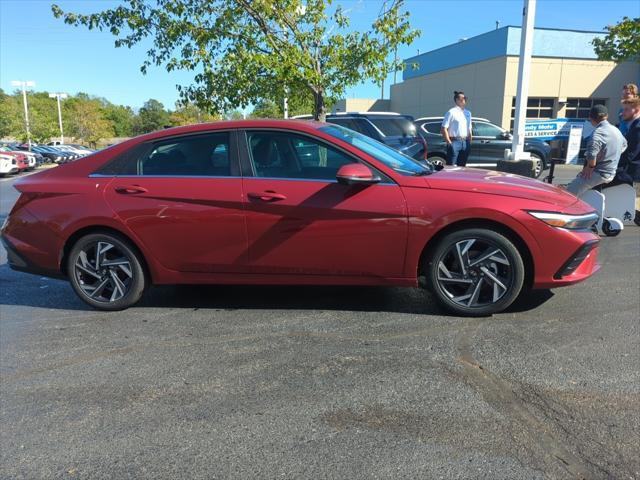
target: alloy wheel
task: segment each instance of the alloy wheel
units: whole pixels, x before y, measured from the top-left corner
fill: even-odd
[[[88,244],[80,251],[75,262],[74,271],[78,284],[83,294],[93,301],[108,303],[116,302],[124,297],[129,291],[134,279],[131,262],[126,253],[113,244],[105,241],[99,241]]]
[[[484,239],[468,238],[456,242],[448,248],[438,261],[437,270],[437,280],[439,288],[453,303],[466,308],[479,308],[494,304],[504,297],[511,288],[513,281],[513,270],[508,257],[503,249]]]

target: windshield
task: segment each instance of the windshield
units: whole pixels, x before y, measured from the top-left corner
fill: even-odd
[[[410,119],[401,116],[387,117],[380,117],[372,115],[367,119],[384,135],[387,136],[416,136],[416,129],[413,123]]]
[[[320,128],[321,131],[346,142],[361,150],[395,171],[405,176],[416,175],[424,175],[432,173],[433,169],[430,164],[421,163],[408,156],[403,154],[396,150],[371,138],[349,129],[336,125],[328,125]]]

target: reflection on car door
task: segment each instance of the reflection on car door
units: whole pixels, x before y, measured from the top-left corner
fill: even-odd
[[[240,176],[235,145],[236,132],[218,132],[166,139],[150,144],[140,152],[125,159],[105,191],[106,199],[115,212],[151,254],[168,269],[185,272],[204,272],[215,273],[242,272],[246,265],[247,247]]]
[[[510,142],[502,137],[503,131],[498,127],[489,123],[481,121],[475,121],[472,123],[473,141],[469,164],[474,166],[493,167],[497,165],[497,161],[504,158],[504,152],[505,148],[509,148]]]
[[[246,205],[250,268],[253,273],[276,273],[306,275],[316,275],[315,280],[321,281],[322,276],[397,277],[402,276],[407,230],[405,199],[399,186],[388,179],[376,185],[350,186],[337,183],[334,176],[341,165],[358,161],[354,157],[330,146],[318,139],[289,132],[261,131],[248,130],[246,134],[245,153],[250,159],[253,176],[243,178]]]

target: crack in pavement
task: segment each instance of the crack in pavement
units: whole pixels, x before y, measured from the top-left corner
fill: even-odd
[[[487,369],[473,357],[472,347],[475,334],[484,322],[480,323],[462,330],[455,340],[458,356],[457,360],[462,365],[465,377],[469,384],[478,392],[487,403],[521,428],[528,445],[514,437],[514,441],[521,443],[522,448],[529,450],[533,454],[542,457],[535,460],[541,460],[545,468],[541,470],[548,474],[547,469],[556,469],[559,465],[571,478],[584,479],[610,477],[610,473],[601,467],[573,453],[561,440],[555,431],[555,423],[549,418],[542,420],[531,413],[526,406],[526,402],[515,393],[511,384],[496,375]],[[516,448],[513,453],[517,455]]]

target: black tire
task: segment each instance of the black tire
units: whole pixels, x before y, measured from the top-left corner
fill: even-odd
[[[613,229],[609,220],[605,219],[604,219],[602,223],[602,230],[605,235],[609,237],[614,237],[620,234],[622,230],[617,229]]]
[[[433,163],[440,164],[444,166],[446,165],[446,158],[440,155],[433,155],[428,157],[428,160]]]
[[[119,235],[110,233],[93,233],[80,238],[74,245],[69,253],[66,266],[70,282],[77,295],[89,305],[99,310],[112,311],[121,310],[131,307],[139,301],[145,290],[147,282],[141,256],[128,240]]]
[[[543,159],[539,154],[535,153],[530,153],[531,158],[534,162],[538,162],[534,168],[534,178],[539,179],[546,167],[545,163]]]
[[[494,231],[482,228],[470,228],[449,233],[438,242],[426,266],[427,280],[430,290],[447,310],[462,316],[486,316],[503,311],[516,300],[523,287],[525,276],[525,269],[521,254],[513,243],[506,237]],[[495,251],[492,256],[486,255]]]

